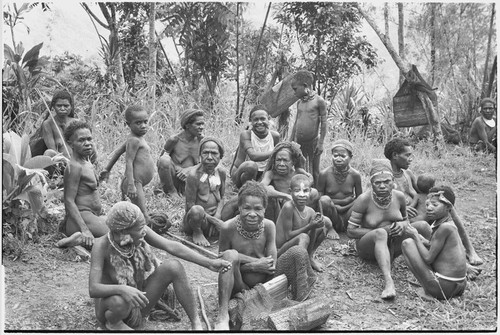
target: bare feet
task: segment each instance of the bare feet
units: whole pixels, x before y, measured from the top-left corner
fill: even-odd
[[[392,282],[386,283],[386,286],[381,295],[381,298],[385,300],[391,300],[395,298],[396,297],[396,293],[394,285],[395,284],[391,281]]]
[[[327,239],[338,240],[339,238],[339,236],[337,232],[332,228],[328,230],[326,237]]]
[[[420,288],[416,290],[418,296],[422,298],[422,299],[427,301],[431,301],[435,300],[435,298],[426,293],[424,289],[422,288]]]
[[[313,257],[310,257],[310,262],[311,266],[315,271],[319,272],[323,272],[324,270],[324,266],[320,263],[316,261]]]
[[[472,253],[467,255],[467,258],[470,264],[473,265],[479,265],[483,264],[483,260],[478,256],[476,252],[474,252]]]
[[[206,247],[211,245],[210,244],[201,231],[197,232],[193,232],[193,242],[198,245]]]
[[[125,324],[122,320],[121,320],[114,324],[111,324],[108,320],[106,323],[106,325],[105,325],[108,330],[133,330],[133,328],[131,328]]]
[[[56,246],[60,248],[67,247],[71,247],[79,245],[82,243],[82,233],[80,232],[75,232],[75,233],[68,237],[64,238],[60,240],[56,243]]]

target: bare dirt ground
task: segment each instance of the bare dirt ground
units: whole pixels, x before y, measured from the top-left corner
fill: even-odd
[[[354,255],[348,253],[347,238],[341,234],[340,248],[329,241],[320,246],[316,257],[329,268],[320,274],[311,297],[321,297],[330,301],[331,315],[327,322],[320,330],[327,331],[355,331],[390,330],[423,331],[427,330],[458,331],[470,330],[479,331],[495,331],[497,326],[497,226],[496,203],[496,172],[494,164],[490,163],[476,172],[480,177],[456,190],[458,211],[466,223],[466,228],[478,253],[484,261],[482,274],[474,281],[469,282],[464,296],[447,301],[424,301],[416,295],[417,282],[400,257],[394,262],[393,273],[398,295],[394,301],[383,301],[379,297],[384,282],[376,264],[364,262]],[[72,250],[59,249],[53,246],[59,235],[55,233],[41,236],[40,242],[27,244],[23,256],[16,260],[7,254],[3,256],[5,292],[5,331],[18,331],[43,330],[54,331],[95,331],[99,328],[94,315],[93,301],[88,294],[88,281],[89,263],[80,259]],[[198,266],[183,261],[193,289],[201,287],[209,318],[213,324],[217,314],[217,274]],[[147,321],[144,330],[189,330],[189,323],[187,317],[179,306],[183,319],[179,322],[167,322]],[[181,202],[173,204],[160,195],[154,196],[149,188],[148,201],[169,206],[171,217],[177,223],[183,210]],[[102,192],[104,201],[114,197],[112,186]],[[157,255],[161,259],[172,257],[158,251]],[[213,243],[211,250],[217,253],[217,244]],[[174,234],[181,235],[174,226],[171,230]]]

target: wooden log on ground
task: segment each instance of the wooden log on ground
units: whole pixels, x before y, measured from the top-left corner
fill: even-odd
[[[320,298],[314,298],[316,299],[311,299],[290,307],[282,309],[269,315],[268,320],[268,326],[273,330],[307,331],[318,327],[326,322],[331,313],[330,306],[329,307],[330,301]]]
[[[279,301],[284,299],[287,297],[288,283],[287,277],[283,274],[282,274],[265,283],[263,283],[263,286],[273,299],[275,301]]]

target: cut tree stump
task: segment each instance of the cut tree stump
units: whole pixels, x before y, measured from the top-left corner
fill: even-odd
[[[268,320],[268,326],[273,330],[301,330],[301,331],[313,329],[324,324],[327,320],[331,313],[330,306],[329,307],[330,301],[320,298],[307,300],[294,306],[282,309],[269,315]]]
[[[263,285],[267,292],[268,292],[275,302],[287,298],[288,288],[288,282],[287,277],[283,274],[282,274],[265,283],[263,283]]]

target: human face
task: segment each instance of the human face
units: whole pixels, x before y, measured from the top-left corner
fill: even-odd
[[[128,124],[131,130],[131,132],[137,136],[143,136],[147,133],[148,129],[148,123],[149,117],[147,111],[137,111],[132,113],[132,118],[130,122]]]
[[[394,154],[393,156],[393,160],[392,160],[395,164],[396,166],[402,169],[408,169],[413,159],[413,157],[412,148],[409,146],[405,146],[402,152],[398,154]]]
[[[70,145],[74,152],[83,157],[89,157],[93,152],[93,140],[91,132],[88,128],[81,128],[76,130],[73,134],[70,139]]]
[[[194,121],[194,122],[191,123],[186,125],[186,130],[194,137],[199,137],[202,135],[205,125],[205,121],[203,116],[197,116]]]
[[[386,173],[382,173],[384,174],[377,175],[372,178],[371,181],[372,188],[376,195],[380,197],[384,197],[389,195],[392,191],[394,186],[393,178],[390,174]]]
[[[248,231],[257,231],[260,225],[264,218],[265,210],[262,198],[256,196],[248,195],[243,200],[239,208],[241,222],[244,229]]]
[[[332,151],[332,157],[333,165],[338,169],[345,169],[349,164],[351,160],[351,157],[349,153],[345,148],[339,147],[335,147]]]
[[[275,158],[275,170],[278,174],[282,175],[286,175],[290,173],[293,169],[293,164],[291,156],[291,153],[287,150],[280,150],[277,154]]]
[[[481,108],[481,112],[484,118],[488,120],[492,119],[494,114],[495,110],[494,104],[490,102],[485,102],[482,106]]]
[[[306,85],[298,83],[299,82],[293,81],[291,85],[292,88],[296,97],[300,99],[301,98],[307,95],[306,89]]]
[[[203,144],[200,155],[201,157],[201,161],[203,168],[206,172],[212,172],[220,161],[220,153],[218,145],[212,141],[208,141]]]
[[[57,99],[57,100],[54,105],[54,109],[55,111],[57,116],[62,117],[67,116],[70,114],[72,106],[71,105],[69,100],[67,99]]]
[[[446,218],[449,214],[449,207],[438,199],[439,198],[435,196],[428,199],[426,201],[426,216],[428,220],[433,220],[431,221],[439,220],[443,218]]]
[[[256,134],[261,135],[267,135],[269,127],[269,116],[267,112],[263,110],[257,110],[252,113],[252,116],[250,120],[252,127],[252,129]]]
[[[291,192],[292,199],[295,204],[297,207],[302,209],[306,204],[310,196],[311,188],[309,183],[305,183],[302,181],[298,182],[300,183],[293,183],[290,188]]]
[[[123,246],[128,244],[132,244],[132,243],[137,246],[141,244],[144,240],[144,238],[146,234],[145,224],[144,220],[137,222],[133,227],[124,230],[120,236],[120,245]]]

